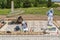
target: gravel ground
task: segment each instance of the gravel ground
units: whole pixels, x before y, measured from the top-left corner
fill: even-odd
[[[31,28],[34,29],[35,32],[37,32],[41,31],[41,28],[46,28],[47,26],[47,21],[40,21],[34,20],[36,21],[33,20],[31,21],[27,21],[26,20],[29,31]],[[14,31],[14,29],[17,25],[18,24],[10,25],[7,24],[1,28],[0,31],[8,31],[6,30],[10,31]],[[21,27],[19,23],[18,25]]]
[[[0,40],[60,40],[60,36],[54,36],[42,35],[0,35]]]
[[[58,21],[57,22],[60,26],[60,21]]]
[[[0,40],[60,40],[60,36],[55,36],[49,35],[51,36],[47,35],[0,35]],[[44,20],[48,18],[45,16],[37,16],[29,15],[25,16],[27,15],[22,15],[24,19],[35,19],[33,20],[37,19],[41,20],[39,19],[44,19]],[[53,17],[57,20],[60,20],[60,17],[58,16]],[[0,17],[1,18],[6,18],[4,17]]]

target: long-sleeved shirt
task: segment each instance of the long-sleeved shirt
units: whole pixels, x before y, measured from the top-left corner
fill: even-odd
[[[53,12],[54,14],[53,10],[50,9],[47,13],[48,18],[49,17],[53,17]]]

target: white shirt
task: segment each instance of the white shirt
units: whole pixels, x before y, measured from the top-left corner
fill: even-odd
[[[23,26],[21,27],[26,28],[27,26],[25,21],[22,21]]]

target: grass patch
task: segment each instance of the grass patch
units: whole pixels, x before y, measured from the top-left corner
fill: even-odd
[[[33,14],[42,15],[46,15],[46,13],[49,9],[50,8],[46,8],[38,7],[34,7],[30,8],[20,8],[20,10],[24,10],[25,11],[24,14]]]
[[[29,14],[40,15],[46,15],[46,13],[50,8],[38,7],[34,7],[30,8],[20,8],[20,10],[24,10],[26,12],[23,14]],[[60,11],[55,8],[54,9],[54,15],[59,15],[60,17]]]
[[[18,10],[23,10],[25,12],[22,14],[26,15],[28,14],[39,15],[46,15],[46,12],[51,8],[39,7],[32,7],[30,8],[19,8]],[[10,9],[0,9],[0,15],[6,15],[10,13]],[[55,8],[54,9],[54,15],[59,15],[60,17],[60,11]],[[14,9],[16,10],[18,9]]]
[[[10,11],[10,9],[0,9],[0,15],[7,15]]]

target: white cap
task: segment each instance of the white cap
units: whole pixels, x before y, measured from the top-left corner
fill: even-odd
[[[25,21],[22,21],[22,24],[25,24]]]
[[[53,8],[50,9],[53,10]]]

